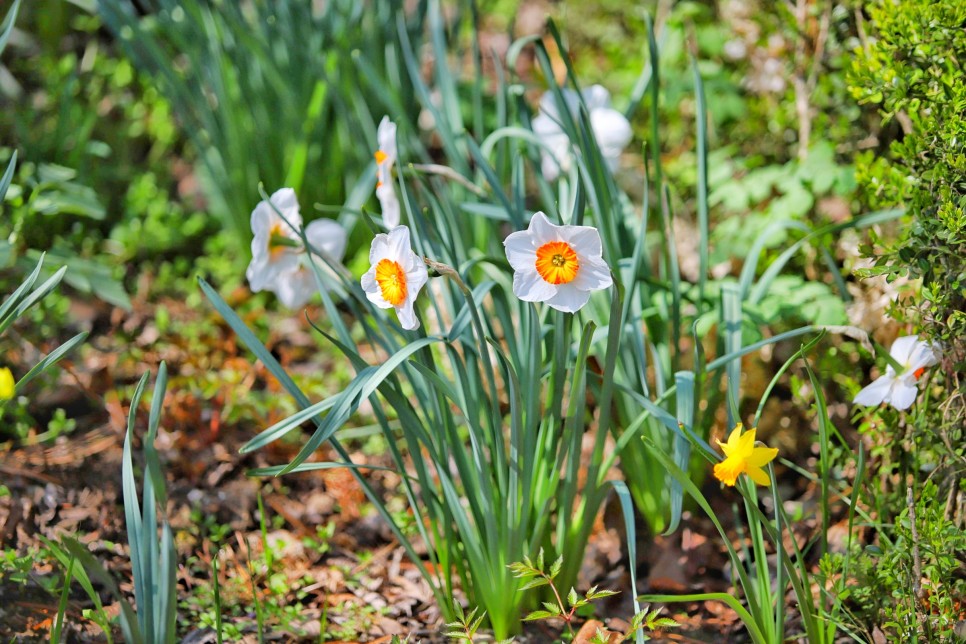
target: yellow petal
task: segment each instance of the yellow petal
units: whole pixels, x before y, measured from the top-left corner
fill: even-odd
[[[762,467],[773,460],[778,455],[778,448],[759,447],[755,447],[750,455],[747,457],[747,461],[750,467]]]
[[[726,443],[722,443],[719,439],[717,442],[726,456],[730,456],[738,449],[740,440],[741,425],[739,423],[729,436]]]
[[[770,478],[765,470],[759,467],[749,466],[746,471],[748,475],[757,485],[768,486],[771,484]]]
[[[8,368],[4,367],[0,369],[0,400],[5,400],[13,398],[15,391],[15,381],[12,373]]]
[[[746,459],[751,453],[755,443],[756,429],[752,428],[742,435],[739,440],[737,449]]]
[[[745,469],[745,463],[743,460],[729,457],[714,466],[713,472],[715,477],[723,483],[730,486],[734,486],[738,477]]]

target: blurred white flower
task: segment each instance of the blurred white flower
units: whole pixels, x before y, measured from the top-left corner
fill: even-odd
[[[290,188],[282,188],[271,195],[269,201],[261,201],[251,213],[251,226],[254,236],[251,246],[252,258],[245,274],[253,292],[264,290],[277,281],[278,277],[297,268],[302,244],[296,231],[302,223],[298,202],[294,190]]]
[[[622,114],[611,107],[609,91],[599,85],[595,85],[580,92],[589,113],[592,132],[605,161],[612,172],[618,168],[620,154],[633,137],[630,124]],[[552,181],[558,177],[561,171],[568,172],[573,162],[573,146],[561,125],[560,113],[554,94],[547,91],[540,100],[540,112],[532,121],[532,130],[550,149],[542,148],[541,171],[547,180]],[[567,109],[572,116],[576,117],[580,100],[573,90],[562,90]]]
[[[316,284],[311,268],[305,263],[308,259],[298,229],[303,223],[294,189],[284,188],[275,192],[268,201],[259,202],[252,214],[251,221],[254,238],[252,242],[252,259],[246,272],[252,292],[269,290],[275,293],[283,304],[290,308],[298,308],[304,305],[316,291]],[[340,262],[344,256],[347,240],[346,232],[337,222],[327,219],[310,222],[303,232],[313,250],[325,254],[331,262]]]
[[[385,115],[378,128],[377,135],[379,148],[374,154],[377,165],[377,174],[376,195],[380,203],[384,224],[391,230],[400,224],[400,205],[394,189],[392,177],[392,169],[397,158],[396,125]]]
[[[361,277],[361,284],[369,300],[381,309],[394,308],[401,325],[404,329],[413,330],[420,326],[414,311],[414,303],[419,291],[428,281],[428,272],[424,260],[412,250],[409,229],[405,226],[398,226],[386,234],[377,234],[373,240],[370,251],[370,269]]]
[[[937,364],[938,347],[919,340],[916,336],[904,336],[896,339],[890,350],[891,357],[903,368],[898,374],[891,365],[887,366],[886,373],[864,388],[854,397],[853,404],[875,406],[885,402],[900,410],[908,409],[914,403],[918,393],[917,382],[927,367]]]
[[[508,261],[514,270],[513,293],[526,302],[545,302],[554,309],[570,313],[576,312],[588,302],[591,291],[608,288],[613,284],[610,270],[602,258],[602,244],[598,230],[590,226],[553,225],[541,211],[532,216],[527,230],[512,233],[504,241]]]
[[[275,282],[267,287],[274,292],[282,303],[289,308],[295,309],[303,307],[318,290],[313,270],[308,264],[309,259],[307,255],[303,255],[295,270],[281,274]],[[330,262],[341,262],[345,253],[347,242],[347,233],[341,225],[331,219],[321,219],[308,223],[304,232],[312,250],[324,254]],[[323,276],[332,275],[331,269],[323,262],[315,262]]]

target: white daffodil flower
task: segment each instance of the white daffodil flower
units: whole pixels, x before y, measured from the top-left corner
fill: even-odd
[[[417,329],[420,323],[414,312],[414,303],[419,291],[428,282],[428,272],[424,260],[411,249],[410,232],[407,226],[397,226],[387,234],[377,234],[372,243],[370,251],[370,260],[371,268],[361,277],[361,284],[369,300],[381,309],[394,308],[403,328],[409,330]]]
[[[285,306],[292,309],[302,308],[317,291],[317,284],[307,255],[302,255],[299,263],[294,270],[281,274],[275,282],[268,286]],[[341,262],[345,253],[347,242],[347,233],[341,225],[331,219],[321,219],[309,223],[304,231],[309,244],[313,251],[322,252],[330,262]],[[323,274],[331,274],[331,270],[323,262],[316,263]]]
[[[623,114],[611,107],[609,92],[599,84],[581,91],[581,95],[588,109],[592,131],[605,161],[612,172],[618,168],[620,154],[632,138],[631,126]],[[568,172],[573,164],[574,147],[562,127],[559,109],[554,94],[547,91],[540,100],[540,114],[533,119],[532,126],[533,132],[548,146],[541,151],[541,172],[548,181],[556,180],[561,171]],[[571,90],[563,90],[564,101],[570,114],[576,117],[579,104],[579,96]]]
[[[377,165],[377,174],[376,195],[381,207],[383,220],[388,229],[392,229],[400,224],[401,216],[400,204],[395,191],[392,178],[392,169],[397,157],[396,124],[389,120],[388,116],[384,116],[378,128],[377,135],[379,148],[374,154]]]
[[[587,303],[592,291],[608,288],[613,284],[610,270],[602,258],[602,244],[598,230],[590,226],[553,225],[541,211],[531,217],[528,230],[511,233],[504,242],[507,258],[514,271],[513,292],[520,299],[529,302],[545,302],[552,308],[573,314]]]
[[[297,199],[294,190],[290,188],[282,188],[271,195],[270,201],[261,201],[251,213],[251,226],[254,236],[251,246],[252,258],[245,274],[254,293],[268,288],[277,281],[280,275],[294,271],[298,266],[302,243],[295,230],[301,226],[302,222]]]
[[[904,336],[896,339],[890,350],[891,357],[903,368],[898,374],[892,365],[887,366],[886,373],[861,390],[854,398],[853,404],[876,406],[884,402],[899,410],[908,409],[914,403],[918,393],[917,382],[927,367],[937,364],[938,347],[919,340],[916,336]]]

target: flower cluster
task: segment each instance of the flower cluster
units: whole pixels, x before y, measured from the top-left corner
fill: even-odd
[[[525,302],[544,302],[561,312],[576,313],[589,301],[591,292],[612,286],[611,272],[602,257],[602,242],[598,231],[591,226],[555,225],[540,211],[532,216],[527,230],[511,233],[504,241],[507,259],[514,272],[513,293]],[[324,253],[330,261],[340,262],[345,252],[347,234],[336,222],[324,219],[312,222],[303,230],[296,196],[292,188],[281,188],[252,212],[252,259],[246,274],[253,291],[272,290],[284,304],[294,309],[305,304],[314,292],[314,276],[305,261],[304,235],[312,251]],[[378,149],[374,154],[377,174],[376,194],[388,232],[375,235],[370,248],[370,267],[360,280],[368,301],[383,309],[394,308],[403,329],[414,330],[420,326],[414,308],[417,295],[429,278],[425,261],[412,250],[410,228],[400,224],[401,211],[391,175],[397,158],[396,125],[385,116],[377,129]],[[584,93],[596,137],[609,164],[614,167],[622,149],[631,136],[626,119],[609,107],[609,95],[601,86],[595,86]],[[543,113],[534,120],[534,132],[543,132],[552,148],[566,142],[566,154],[570,154],[569,140],[559,127],[554,106],[545,98],[541,105]],[[575,111],[578,98],[566,92],[568,108]],[[550,166],[546,157],[542,166],[546,175]]]
[[[527,230],[511,233],[504,242],[508,261],[514,272],[513,293],[526,302],[546,302],[551,308],[574,314],[587,303],[592,292],[612,286],[611,272],[603,260],[601,239],[597,229],[587,226],[553,225],[541,211],[532,216]],[[429,277],[425,264],[412,249],[409,228],[399,225],[399,206],[391,181],[391,170],[397,156],[395,136],[397,127],[385,117],[378,128],[379,150],[375,153],[378,180],[376,192],[383,210],[383,221],[390,229],[389,233],[376,235],[370,250],[370,268],[360,281],[368,299],[379,308],[395,310],[403,328],[411,330],[420,326],[414,312],[414,299]],[[601,104],[610,100],[605,91],[597,85],[585,99],[593,106],[592,122],[608,122],[612,117]],[[613,159],[627,141],[622,135],[606,140],[616,144],[622,140]],[[602,147],[608,155],[616,147],[604,141]],[[613,132],[605,127],[601,131],[602,137]],[[541,122],[539,116],[534,124],[535,131]],[[627,126],[627,140],[631,134]]]
[[[291,308],[303,307],[315,292],[315,279],[311,269],[306,263],[307,253],[302,240],[302,233],[313,251],[324,253],[331,261],[340,262],[345,254],[347,239],[346,231],[335,221],[324,219],[311,222],[302,231],[302,220],[297,199],[293,188],[282,188],[274,193],[269,200],[260,202],[251,214],[251,225],[254,236],[251,246],[252,256],[246,275],[253,292],[268,290],[274,292],[283,304]]]

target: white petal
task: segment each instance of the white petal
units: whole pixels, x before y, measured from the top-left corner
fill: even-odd
[[[612,284],[612,277],[608,266],[600,259],[587,259],[581,258],[580,265],[576,277],[571,284],[577,289],[583,291],[599,290],[609,288]]]
[[[424,261],[414,254],[415,261],[411,264],[410,269],[406,271],[406,275],[407,297],[414,300],[418,294],[419,290],[423,288],[428,280],[428,271]]]
[[[611,104],[611,97],[609,91],[598,83],[582,91],[582,96],[589,111],[601,108],[610,108]]]
[[[376,234],[371,244],[369,258],[369,263],[374,266],[383,259],[392,258],[390,254],[389,235],[384,233]]]
[[[541,115],[544,115],[552,121],[559,121],[559,113],[556,99],[553,92],[547,91],[541,97],[539,104],[539,111]]]
[[[880,404],[889,397],[893,385],[896,381],[895,378],[885,375],[880,377],[860,391],[853,400],[853,404],[869,406],[876,406]]]
[[[528,230],[535,248],[552,241],[558,241],[560,237],[559,231],[560,227],[552,224],[543,212],[535,212],[529,223]]]
[[[558,136],[564,133],[559,123],[552,117],[544,113],[540,113],[532,120],[531,125],[532,131],[542,139],[546,137]]]
[[[921,341],[916,344],[911,353],[909,360],[909,366],[908,370],[911,374],[920,369],[932,366],[938,363],[938,347]]]
[[[414,330],[420,327],[420,323],[415,314],[413,301],[407,299],[402,306],[395,307],[395,310],[400,323],[403,328],[407,330]]]
[[[292,249],[286,248],[272,259],[267,251],[253,258],[246,273],[252,291],[256,292],[273,287],[281,275],[294,271],[299,265],[298,255]]]
[[[901,365],[906,366],[909,364],[911,355],[916,347],[920,342],[917,336],[905,336],[896,339],[890,349],[890,354],[893,359]]]
[[[301,227],[302,223],[302,219],[299,210],[299,206],[295,192],[292,188],[282,188],[273,193],[270,199],[271,202],[289,224],[297,228]],[[283,225],[283,230],[291,232],[291,228],[287,225]]]
[[[551,284],[543,279],[537,272],[534,266],[527,270],[519,270],[514,272],[513,287],[513,292],[515,296],[524,301],[531,302],[540,302],[547,301],[555,295],[559,287]]]
[[[396,131],[396,124],[391,121],[388,116],[384,116],[380,123],[377,132],[377,140],[380,151],[384,152],[388,158],[386,164],[390,166],[395,161],[397,154]]]
[[[300,267],[294,271],[281,275],[273,290],[282,304],[291,309],[302,308],[316,292],[316,284],[311,270],[305,267]]]
[[[543,149],[541,157],[541,173],[546,181],[551,182],[555,181],[559,176],[562,171],[567,170],[563,167],[565,164],[551,153]]]
[[[401,208],[392,182],[390,178],[376,189],[376,195],[380,203],[383,221],[386,226],[390,230],[399,226],[401,219]]]
[[[341,261],[345,253],[347,242],[347,234],[344,228],[336,221],[329,219],[319,219],[308,224],[305,229],[305,234],[311,246],[327,255],[335,261]]]
[[[561,173],[568,173],[573,163],[573,147],[568,136],[562,132],[557,135],[542,137],[548,148],[542,149],[542,156],[541,171],[547,181],[553,181]]]
[[[413,252],[410,241],[410,232],[408,226],[396,226],[388,234],[387,238],[389,258],[401,265],[406,265],[410,259]]]
[[[252,231],[256,238],[260,236],[267,236],[277,216],[267,201],[261,201],[256,206],[251,215],[250,222]]]
[[[590,295],[590,291],[581,291],[574,287],[573,283],[559,286],[556,295],[546,301],[548,305],[557,310],[569,313],[574,313],[584,306],[589,301]]]
[[[589,226],[579,226],[569,225],[560,227],[558,231],[561,240],[569,243],[582,261],[586,258],[593,259],[595,258],[600,259],[602,255],[602,244],[599,232],[596,228]]]
[[[605,157],[618,156],[632,139],[632,130],[628,121],[619,111],[609,109],[596,109],[590,112],[591,126],[597,143]]]
[[[915,384],[910,384],[901,379],[896,381],[891,390],[891,396],[887,401],[898,410],[905,410],[912,406],[916,399],[918,390]]]
[[[511,267],[515,270],[525,270],[534,268],[536,261],[536,249],[534,245],[532,236],[529,231],[519,231],[509,234],[504,242],[507,258]]]

